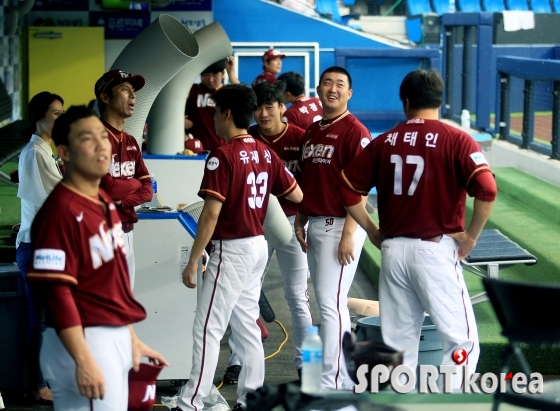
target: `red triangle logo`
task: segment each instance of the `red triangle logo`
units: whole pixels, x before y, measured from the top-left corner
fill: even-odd
[[[511,371],[506,375],[504,380],[506,380],[506,381],[513,378],[511,377],[513,376]]]

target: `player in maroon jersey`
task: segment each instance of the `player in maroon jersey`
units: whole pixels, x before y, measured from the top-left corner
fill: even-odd
[[[235,74],[235,58],[232,56],[214,63],[201,72],[201,84],[193,84],[188,96],[185,109],[185,130],[201,142],[205,150],[213,150],[225,143],[224,139],[220,138],[216,133],[213,120],[215,109],[215,104],[213,98],[213,94],[223,86],[223,81],[226,71],[228,75],[230,84],[235,84],[240,83]]]
[[[257,109],[254,117],[258,124],[250,127],[248,131],[252,136],[268,145],[279,157],[287,168],[297,177],[297,167],[304,141],[305,131],[293,124],[282,122],[283,100],[283,87],[277,83],[262,83],[253,87],[257,97]],[[269,263],[275,249],[283,280],[284,294],[292,315],[292,323],[293,337],[295,349],[294,364],[299,375],[302,365],[302,346],[308,326],[312,325],[311,311],[308,303],[307,288],[308,267],[306,258],[294,234],[291,241],[282,247],[274,248],[269,245],[268,252],[268,259]],[[293,227],[298,205],[281,197],[279,202]]]
[[[347,295],[356,271],[358,261],[366,234],[346,212],[339,194],[339,183],[341,170],[371,142],[370,131],[348,111],[348,101],[352,95],[352,78],[344,68],[335,66],[327,69],[321,75],[317,93],[323,105],[323,119],[312,124],[306,132],[301,164],[302,172],[301,185],[304,197],[295,220],[295,232],[304,252],[306,252],[311,276],[321,315],[321,331],[324,347],[322,385],[324,389],[352,389],[353,384],[347,372],[342,351],[342,337],[350,328],[350,319],[347,304]],[[309,224],[306,232],[305,225],[308,220]]]
[[[132,287],[134,287],[135,273],[133,238],[133,231],[134,225],[138,220],[134,207],[151,200],[153,195],[149,172],[142,158],[141,150],[135,138],[123,130],[126,119],[132,116],[136,101],[136,92],[144,86],[145,78],[139,74],[133,75],[117,69],[106,73],[95,83],[95,91],[102,122],[105,126],[109,134],[112,147],[112,156],[108,174],[101,180],[101,188],[107,192],[115,203],[122,223],[127,254],[127,263]]]
[[[466,351],[469,374],[475,371],[479,355],[479,347],[476,323],[459,261],[469,254],[490,214],[497,191],[494,177],[480,148],[473,138],[461,130],[439,121],[439,109],[443,100],[443,81],[436,71],[416,70],[406,76],[400,85],[400,95],[407,121],[375,139],[369,147],[343,170],[342,176],[350,190],[343,198],[349,212],[367,231],[373,243],[382,250],[381,274],[379,287],[381,326],[384,342],[394,348],[405,352],[404,363],[416,369],[418,357],[418,344],[425,311],[429,314],[435,325],[443,345],[443,365],[455,365],[451,353],[460,348]],[[359,201],[373,187],[377,186],[380,228],[377,228]],[[466,193],[475,198],[473,216],[466,231],[464,227]],[[459,389],[464,378],[461,372],[453,376],[453,389]]]
[[[277,81],[285,83],[284,102],[292,105],[285,111],[284,116],[288,123],[292,123],[305,130],[314,122],[322,119],[323,110],[321,100],[317,97],[305,97],[305,83],[302,75],[295,72],[289,72],[281,74]]]
[[[147,317],[143,307],[134,299],[129,282],[121,223],[115,205],[99,185],[110,164],[111,146],[106,129],[94,112],[83,106],[71,108],[56,120],[52,133],[59,155],[65,162],[65,175],[49,196],[35,218],[32,227],[32,240],[33,250],[32,267],[27,278],[34,286],[42,285],[47,308],[47,323],[41,355],[41,367],[53,393],[55,408],[59,410],[123,410],[127,408],[129,370],[133,367],[138,370],[141,356],[149,356],[153,362],[167,364],[161,355],[148,347],[137,338],[130,325]]]
[[[265,52],[262,57],[263,63],[263,73],[262,73],[256,77],[252,84],[253,87],[258,84],[262,83],[267,82],[273,83],[277,81],[276,76],[281,70],[282,66],[282,60],[286,56],[279,51],[275,49],[270,49]]]
[[[259,313],[258,301],[261,289],[261,280],[267,260],[267,249],[263,226],[270,193],[297,202],[301,202],[302,194],[295,180],[275,153],[265,145],[247,134],[256,106],[256,98],[252,89],[242,84],[226,85],[215,93],[214,98],[216,103],[215,122],[216,132],[228,142],[209,154],[199,193],[205,202],[198,224],[196,236],[189,261],[183,273],[184,284],[191,289],[197,285],[194,281],[198,260],[208,242],[212,240],[212,252],[208,261],[197,307],[193,330],[194,341],[193,362],[189,381],[181,390],[177,404],[181,410],[200,410],[204,407],[202,401],[210,392],[220,350],[220,343],[229,322],[235,338],[237,353],[242,366],[237,388],[238,402],[235,409],[244,409],[246,393],[262,386],[264,379],[264,353],[261,340],[261,332],[256,323]]]

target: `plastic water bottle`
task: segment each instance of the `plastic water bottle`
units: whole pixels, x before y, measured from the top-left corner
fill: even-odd
[[[461,118],[460,116],[461,122],[461,127],[463,128],[470,129],[470,114],[468,110],[464,109],[463,109],[461,113]]]
[[[302,346],[302,352],[303,360],[301,382],[301,391],[308,393],[316,393],[321,391],[322,370],[323,366],[322,362],[323,354],[323,345],[320,337],[318,333],[318,327],[314,326],[309,326],[307,330],[307,335],[304,340]]]
[[[151,173],[150,176],[153,194],[152,199],[149,203],[149,207],[156,207],[156,209],[159,205],[159,202],[157,194],[157,182],[154,177],[154,173]]]

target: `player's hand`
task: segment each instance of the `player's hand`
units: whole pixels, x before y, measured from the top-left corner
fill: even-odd
[[[88,356],[89,358],[76,363],[76,378],[80,393],[83,396],[90,399],[103,399],[105,394],[105,383],[103,373],[93,358]]]
[[[226,60],[226,69],[228,73],[228,74],[235,69],[235,60],[234,56],[228,56]]]
[[[343,232],[339,243],[338,250],[338,260],[339,264],[343,265],[347,265],[351,264],[354,260],[354,251],[355,243],[353,234]]]
[[[463,231],[463,232],[448,234],[447,235],[452,238],[457,242],[459,246],[458,255],[459,260],[466,258],[474,248],[476,244],[477,239],[470,236],[467,231]]]
[[[133,334],[132,339],[132,346],[133,368],[135,371],[139,371],[141,358],[145,357],[149,358],[150,362],[156,365],[162,365],[169,366],[169,364],[162,355],[158,352],[149,347]]]
[[[295,228],[295,232],[296,238],[300,245],[304,253],[307,253],[308,247],[308,245],[306,241],[306,231],[304,226],[300,226],[296,224],[294,227]]]
[[[189,288],[195,288],[196,286],[196,281],[195,281],[197,270],[197,261],[195,260],[189,260],[189,261],[182,274],[183,282],[184,285]]]
[[[187,130],[191,129],[193,127],[193,123],[188,117],[188,115],[185,115],[184,118],[184,128]]]
[[[374,246],[378,248],[379,249],[381,249],[381,244],[384,240],[384,237],[379,230],[380,229],[371,229],[373,230],[367,232],[368,237]]]

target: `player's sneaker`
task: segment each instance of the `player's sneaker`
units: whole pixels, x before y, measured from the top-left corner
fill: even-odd
[[[245,408],[239,403],[237,403],[232,409],[232,411],[245,411]]]
[[[225,373],[223,379],[224,384],[237,384],[242,367],[239,365],[228,366]]]

